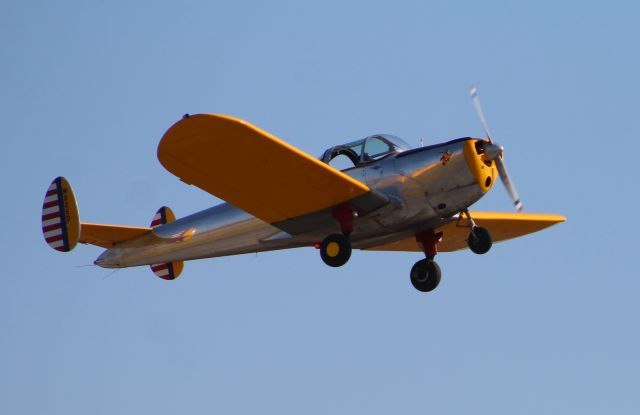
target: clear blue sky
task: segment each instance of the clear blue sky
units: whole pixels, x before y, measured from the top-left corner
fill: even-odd
[[[636,214],[638,207],[639,73],[640,7],[637,2],[556,1],[358,2],[167,2],[14,1],[0,3],[0,136],[3,178],[0,291],[0,414],[274,413],[339,414],[365,413],[636,414],[640,405],[640,349]],[[182,184],[159,164],[154,153],[164,131],[184,113],[211,112],[241,116],[315,156],[331,145],[379,132],[395,134],[414,144],[482,134],[466,90],[476,83],[494,136],[506,149],[506,161],[528,211],[565,214],[570,220],[545,232],[497,246],[484,257],[465,252],[439,255],[444,281],[432,295],[420,294],[409,285],[408,272],[417,254],[355,252],[349,264],[336,270],[324,265],[313,248],[189,262],[178,282],[162,282],[146,266],[116,272],[88,266],[102,250],[83,245],[67,255],[54,252],[42,241],[39,216],[42,197],[52,178],[64,174],[74,187],[83,221],[147,226],[157,207],[167,204],[181,217],[220,202],[199,189]],[[510,203],[502,187],[495,187],[476,209],[511,210]]]

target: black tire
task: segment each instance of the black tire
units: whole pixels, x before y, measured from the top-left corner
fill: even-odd
[[[416,290],[423,292],[429,292],[435,289],[439,284],[441,280],[441,270],[437,263],[432,260],[424,259],[415,263],[411,270],[410,275],[411,282]]]
[[[349,259],[351,255],[352,249],[350,241],[348,237],[342,234],[331,234],[323,240],[320,246],[320,252],[322,260],[328,265],[334,267],[339,267],[345,264]]]
[[[468,237],[468,246],[473,253],[480,254],[485,254],[491,249],[492,245],[492,238],[490,232],[486,228],[478,227],[473,228]]]

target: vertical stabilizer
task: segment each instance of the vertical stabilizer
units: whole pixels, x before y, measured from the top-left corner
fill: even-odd
[[[153,272],[159,277],[166,280],[173,280],[179,277],[183,268],[183,261],[175,261],[177,262],[168,263],[154,264],[150,266]],[[150,227],[155,228],[164,224],[175,221],[175,216],[169,207],[163,206],[157,211],[152,220]]]
[[[80,224],[78,210],[75,198],[70,185],[64,177],[58,177],[52,182],[47,191],[43,202],[42,211],[42,229],[44,238],[48,245],[54,249],[63,252],[71,251],[77,244],[80,236]]]

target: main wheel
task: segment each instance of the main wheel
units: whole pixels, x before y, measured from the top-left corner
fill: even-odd
[[[492,238],[490,232],[486,228],[478,227],[474,227],[470,233],[467,241],[469,247],[471,251],[477,254],[484,254],[489,251],[492,246]]]
[[[342,234],[331,234],[323,240],[320,246],[320,252],[322,260],[328,265],[334,267],[339,267],[345,264],[349,259],[351,255],[352,249],[350,241],[348,237]]]
[[[429,259],[424,259],[415,263],[411,270],[410,275],[411,283],[413,284],[414,288],[422,292],[429,292],[435,289],[439,285],[441,278],[441,270],[437,263]]]

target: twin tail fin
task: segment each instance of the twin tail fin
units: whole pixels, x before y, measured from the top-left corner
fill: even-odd
[[[184,261],[175,261],[175,262],[155,264],[150,266],[152,271],[159,277],[166,280],[173,280],[179,277],[183,269]],[[163,206],[157,211],[152,220],[150,227],[155,228],[164,224],[175,221],[175,216],[169,207]]]
[[[63,177],[57,177],[50,185],[46,192],[42,207],[42,229],[44,238],[48,245],[54,249],[61,252],[69,252],[76,246],[80,238],[80,224],[78,210],[75,198],[72,190],[67,180]]]
[[[58,177],[51,182],[46,192],[42,207],[41,221],[43,235],[46,242],[51,248],[61,252],[70,252],[78,243],[91,244],[108,249],[120,242],[135,238],[150,232],[157,227],[175,221],[175,216],[169,207],[162,207],[156,212],[149,228],[87,223],[80,222],[76,199],[69,183],[64,177]],[[174,280],[180,275],[183,269],[183,260],[169,263],[151,264],[152,271],[159,277],[165,280]]]

